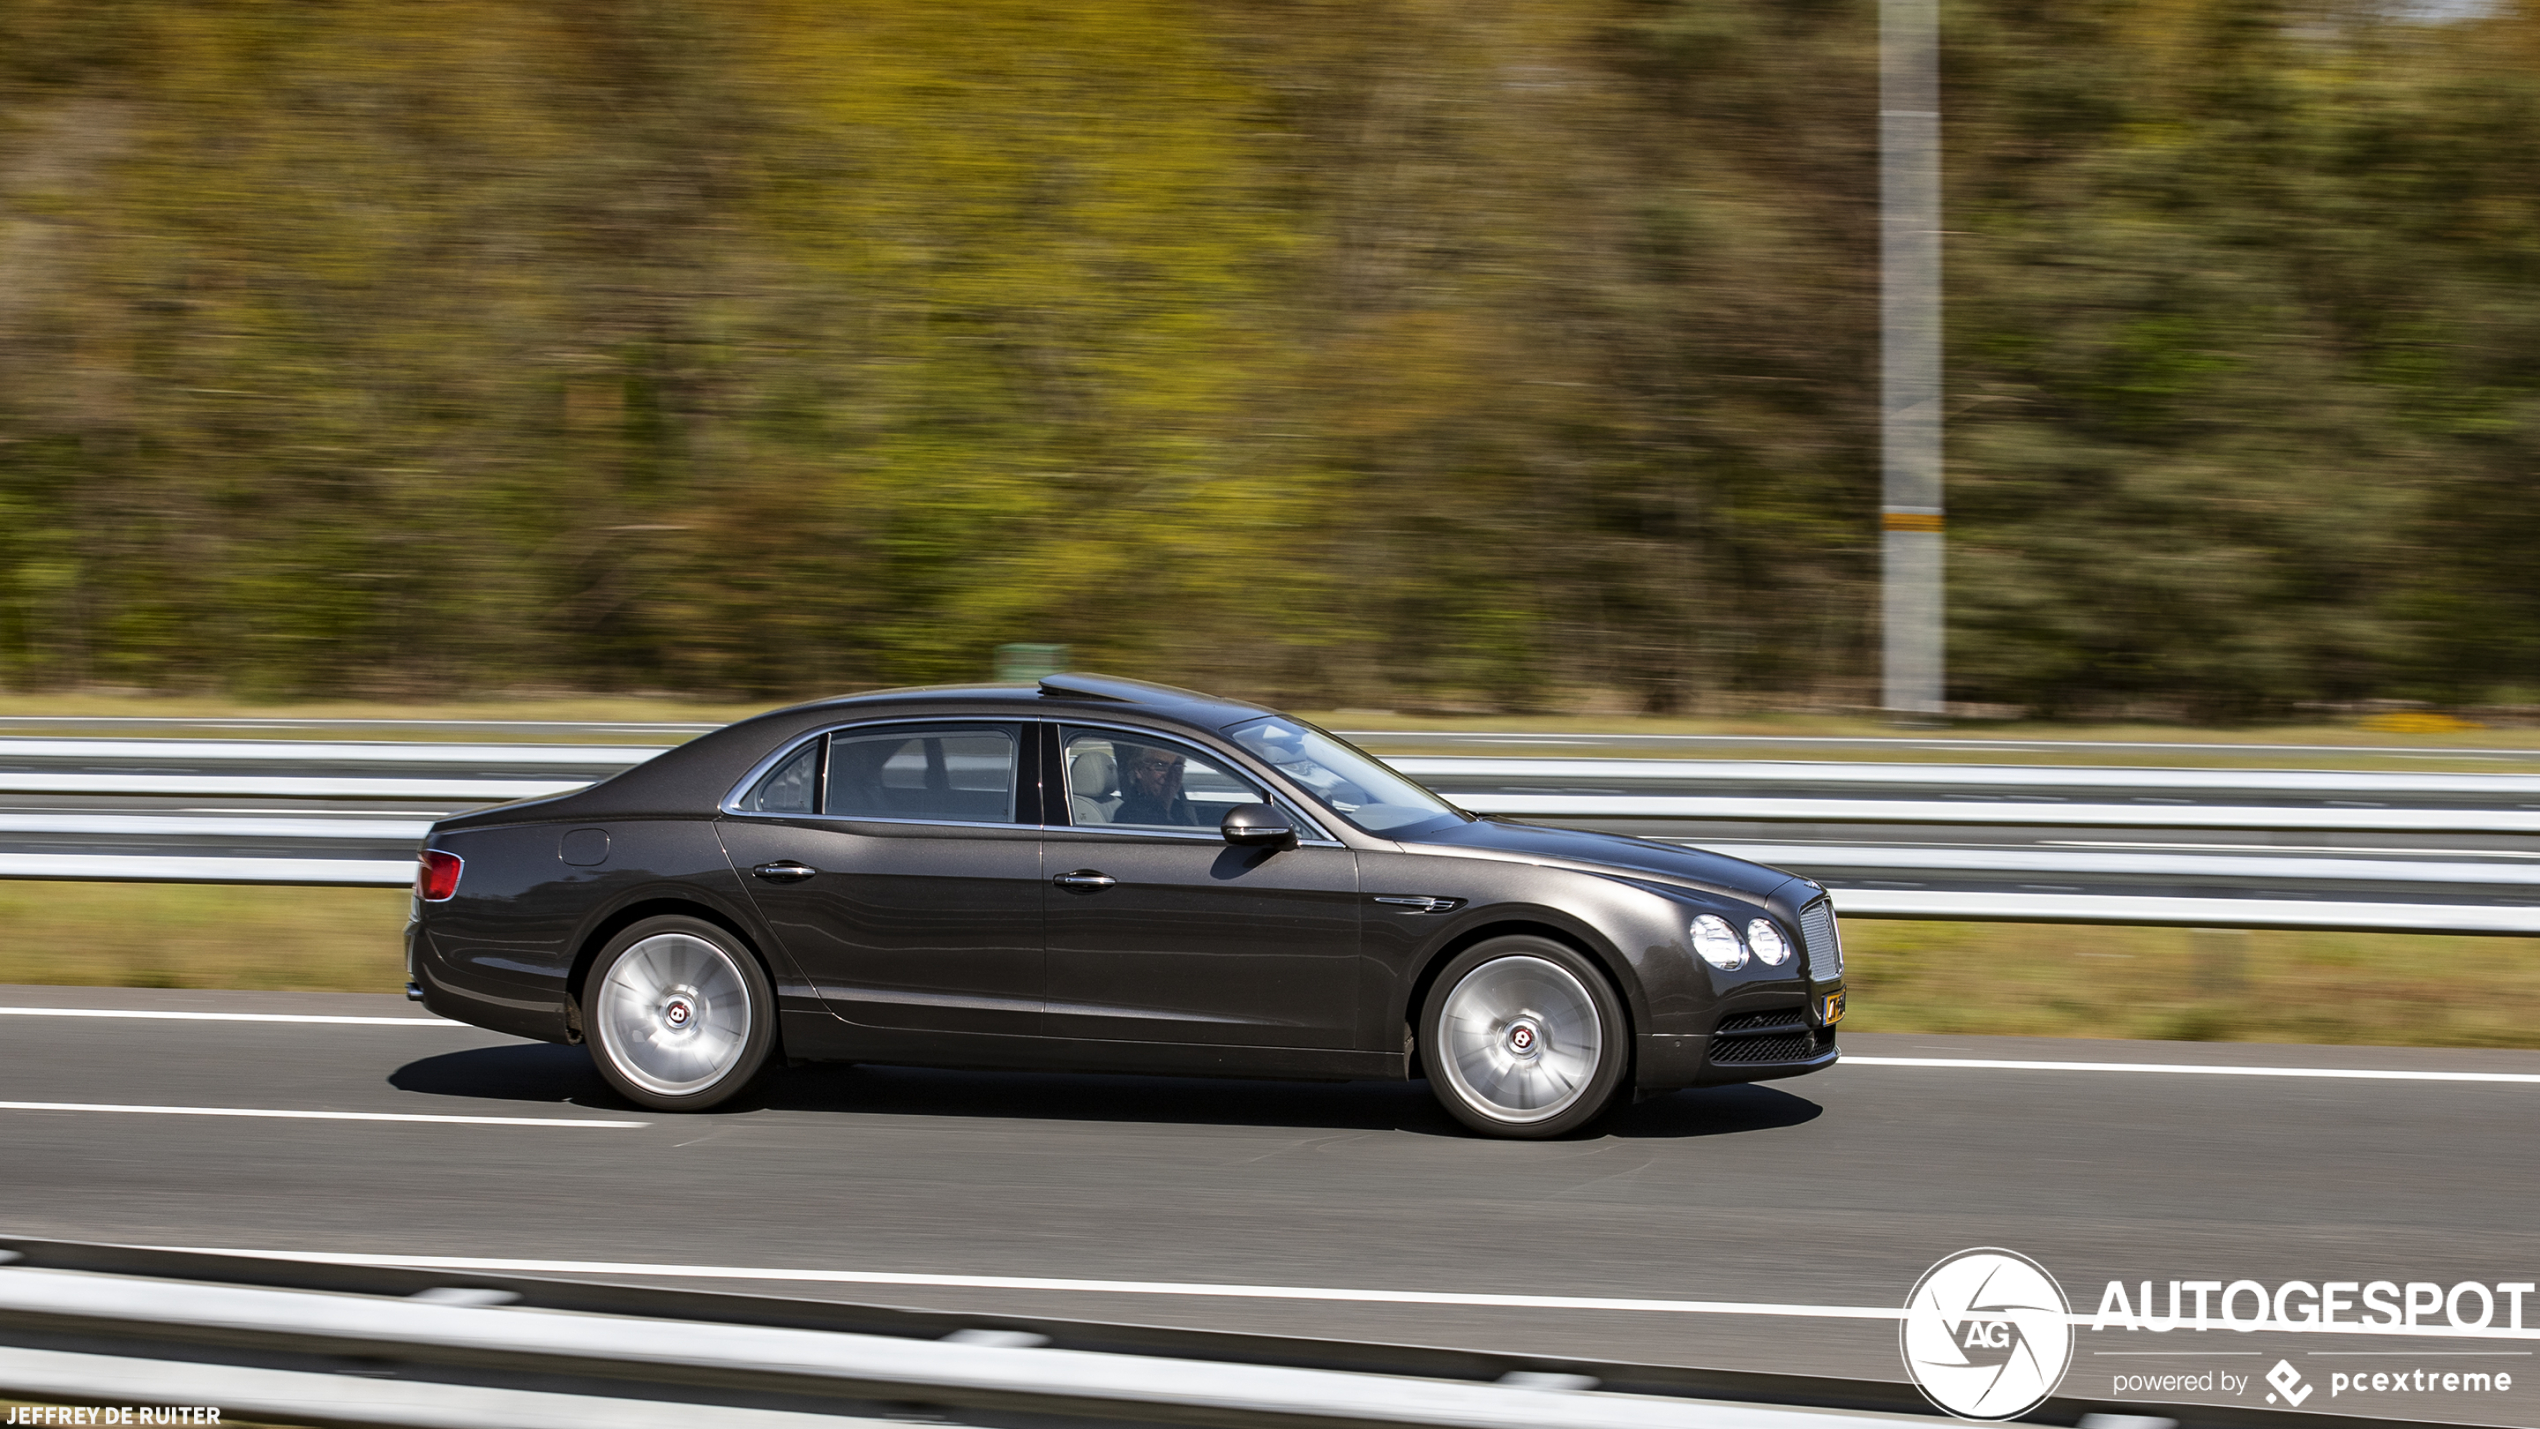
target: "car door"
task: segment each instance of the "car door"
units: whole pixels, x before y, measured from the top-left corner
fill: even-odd
[[[1044,950],[1037,749],[1026,741],[1027,723],[990,720],[904,723],[835,729],[785,756],[719,821],[727,851],[770,928],[828,1005],[850,1023],[897,1031],[1035,1035],[1041,1029]]]
[[[1356,854],[1305,824],[1299,846],[1276,849],[1228,845],[1218,832],[1225,809],[1269,797],[1235,760],[1156,733],[1076,724],[1057,726],[1044,755],[1066,797],[1055,801],[1044,850],[1047,884],[1047,1024],[1051,1036],[1142,1042],[1323,1048],[1354,1046],[1360,937]],[[1066,826],[1056,824],[1055,804],[1068,807]]]

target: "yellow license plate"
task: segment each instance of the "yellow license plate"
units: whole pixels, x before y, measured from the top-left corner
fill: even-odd
[[[1845,1012],[1845,993],[1838,992],[1824,996],[1822,1001],[1821,1014],[1821,1024],[1827,1026],[1832,1026],[1840,1022]]]

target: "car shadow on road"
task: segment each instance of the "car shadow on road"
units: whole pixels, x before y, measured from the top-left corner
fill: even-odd
[[[777,1071],[731,1109],[944,1117],[1269,1126],[1398,1131],[1443,1136],[1471,1135],[1439,1107],[1423,1082],[1322,1083],[1149,1076],[956,1070],[870,1065],[813,1064]],[[528,1043],[473,1049],[419,1059],[390,1074],[391,1086],[421,1095],[623,1110],[629,1107],[598,1075],[582,1048]],[[1819,1104],[1773,1086],[1743,1085],[1676,1092],[1620,1108],[1584,1134],[1584,1138],[1694,1138],[1800,1126],[1822,1114]]]
[[[396,1069],[387,1080],[397,1089],[422,1095],[493,1100],[526,1104],[566,1103],[596,1108],[623,1109],[630,1105],[598,1075],[587,1052],[578,1046],[530,1043],[478,1048],[423,1058]]]

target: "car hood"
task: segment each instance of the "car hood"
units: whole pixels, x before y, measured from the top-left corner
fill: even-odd
[[[1472,822],[1425,834],[1408,845],[1441,851],[1486,853],[1696,888],[1761,902],[1796,876],[1761,864],[1694,848],[1613,834],[1546,826],[1486,816]]]

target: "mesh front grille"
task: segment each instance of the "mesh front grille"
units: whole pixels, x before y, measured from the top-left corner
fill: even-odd
[[[1829,899],[1821,898],[1806,906],[1801,913],[1801,932],[1812,976],[1822,982],[1842,976],[1843,960],[1837,921]]]
[[[1780,1010],[1742,1014],[1724,1018],[1715,1030],[1724,1033],[1756,1032],[1803,1028],[1806,1020],[1804,1011],[1800,1009]]]
[[[1830,1041],[1828,1034],[1803,1032],[1781,1034],[1715,1039],[1711,1046],[1710,1059],[1714,1064],[1745,1064],[1807,1061],[1821,1051],[1821,1041]]]

